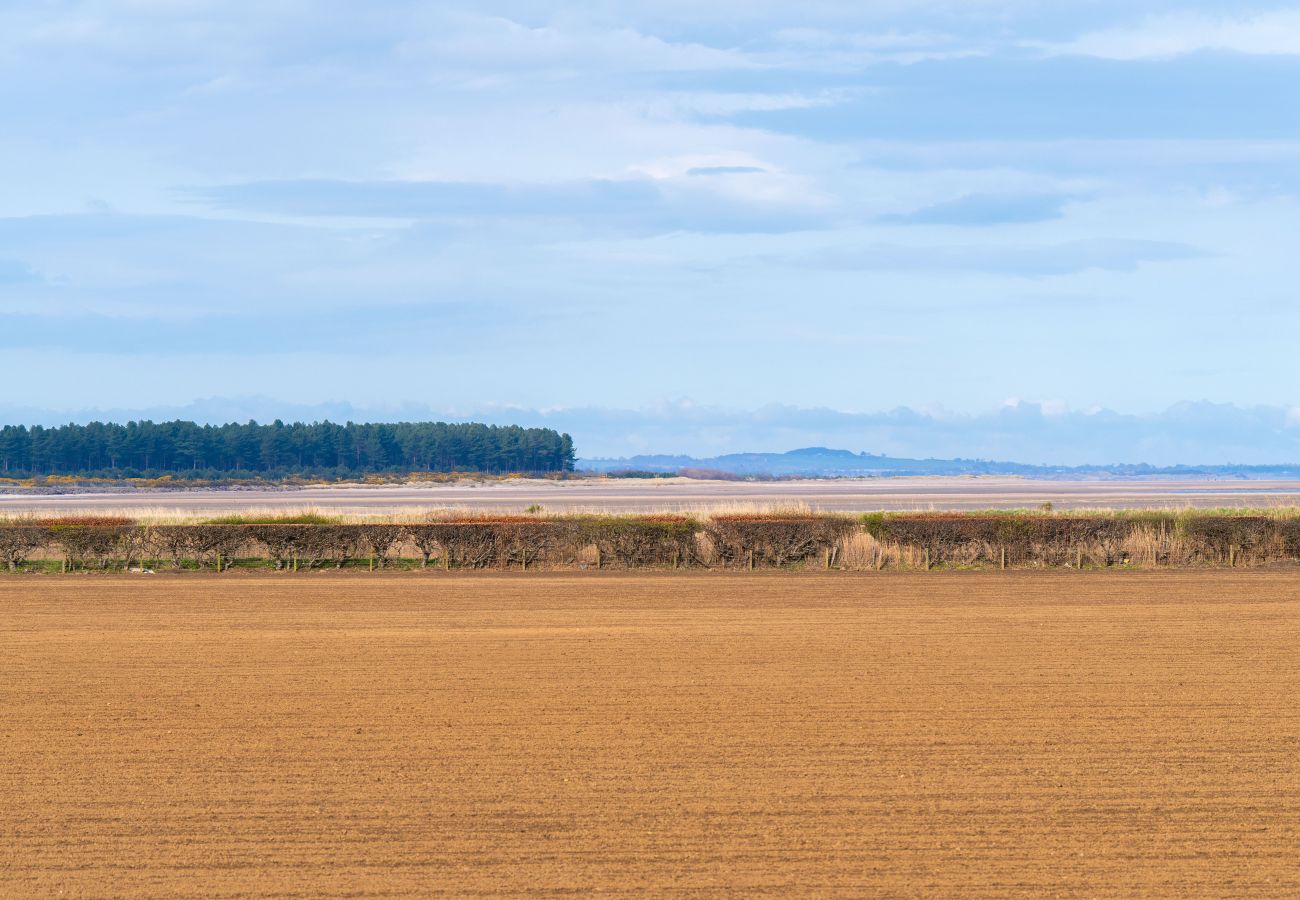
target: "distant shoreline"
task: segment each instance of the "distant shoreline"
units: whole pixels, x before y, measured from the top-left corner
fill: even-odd
[[[406,476],[388,475],[333,481],[297,479],[175,480],[168,478],[132,478],[116,479],[61,476],[19,480],[0,477],[0,496],[61,496],[115,494],[130,495],[174,495],[201,492],[271,494],[326,490],[404,490],[437,491],[461,487],[479,488],[508,485],[643,485],[653,491],[669,486],[748,485],[885,485],[905,482],[920,484],[999,482],[1074,485],[1234,485],[1239,492],[1271,490],[1257,485],[1300,483],[1300,469],[1278,466],[1276,470],[1162,471],[1136,473],[1102,470],[1084,472],[1045,470],[1039,472],[973,473],[917,473],[907,472],[861,475],[690,473],[656,473],[644,476],[584,470],[553,475],[464,473],[412,473]]]
[[[821,511],[1034,509],[1049,504],[1055,509],[1206,508],[1300,506],[1300,479],[1147,478],[1039,479],[1012,476],[915,477],[810,479],[771,481],[714,481],[674,478],[646,480],[591,477],[562,480],[519,478],[464,480],[442,483],[345,484],[177,489],[60,486],[57,492],[0,490],[0,515],[28,512],[125,512],[154,509],[177,509],[226,512],[246,509],[319,510],[366,514],[393,514],[445,508],[517,513],[536,503],[548,511],[669,512],[797,506]]]

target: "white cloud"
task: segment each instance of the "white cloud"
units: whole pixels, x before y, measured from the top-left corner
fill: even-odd
[[[810,93],[772,93],[701,91],[684,92],[672,91],[657,91],[649,94],[643,99],[633,99],[629,105],[637,107],[649,117],[668,119],[697,115],[724,117],[746,112],[765,112],[826,107],[833,106],[867,93],[867,89],[826,89]]]
[[[930,276],[957,275],[968,285],[970,273],[1027,278],[1043,278],[1076,274],[1084,271],[1133,272],[1146,263],[1169,263],[1203,258],[1204,252],[1189,245],[1170,242],[1110,238],[1074,241],[1056,244],[1003,244],[932,246],[873,244],[816,251],[801,256],[769,257],[768,262],[813,268],[818,270],[923,272]]]
[[[465,21],[460,29],[439,36],[406,44],[401,51],[410,60],[424,59],[437,68],[489,69],[494,71],[541,70],[580,72],[598,68],[602,71],[641,71],[664,72],[713,71],[755,68],[758,64],[742,52],[695,43],[675,43],[628,28],[607,30],[530,27],[505,18],[486,18]]]
[[[804,28],[782,29],[773,35],[777,48],[759,57],[767,64],[779,68],[831,72],[850,72],[882,63],[910,64],[927,61],[962,58],[985,55],[989,50],[967,38],[928,32],[872,31],[860,32]]]
[[[1096,31],[1085,34],[1071,42],[1045,46],[1050,53],[1065,55],[1078,55],[1125,61],[1173,58],[1199,52],[1213,51],[1255,55],[1300,55],[1300,10],[1279,10],[1243,17],[1176,14],[1148,18],[1134,26]]]

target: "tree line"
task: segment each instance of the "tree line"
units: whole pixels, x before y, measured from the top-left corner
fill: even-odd
[[[180,420],[168,422],[89,423],[53,427],[10,425],[0,428],[0,475],[11,477],[62,475],[93,477],[157,477],[163,475],[211,479],[306,477],[346,478],[369,474],[415,472],[537,473],[573,470],[576,457],[571,436],[549,429],[467,423],[413,422],[387,424],[283,423],[259,424],[254,421],[208,426]]]

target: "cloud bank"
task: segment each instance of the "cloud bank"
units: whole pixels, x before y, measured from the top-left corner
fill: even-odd
[[[1070,410],[1060,405],[1011,401],[989,411],[967,415],[902,407],[874,412],[854,412],[776,405],[747,409],[706,406],[684,401],[637,409],[585,408],[532,409],[491,407],[441,408],[421,403],[365,407],[347,403],[293,404],[262,397],[213,398],[172,407],[59,411],[0,405],[0,424],[61,424],[70,422],[186,419],[215,424],[244,421],[379,421],[446,420],[552,427],[572,434],[583,458],[612,458],[648,454],[678,454],[705,457],[741,452],[781,452],[814,445],[897,457],[982,459],[1046,465],[1133,464],[1300,464],[1300,407],[1246,407],[1229,404],[1183,403],[1152,414],[1123,414],[1104,409]]]
[[[1091,32],[1052,49],[1056,52],[1123,61],[1168,59],[1200,52],[1220,52],[1265,56],[1300,56],[1300,10],[1282,9],[1246,15],[1221,14],[1217,15],[1181,13],[1149,18],[1136,25]]]

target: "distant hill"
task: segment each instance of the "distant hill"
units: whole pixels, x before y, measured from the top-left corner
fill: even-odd
[[[1038,478],[1179,476],[1183,477],[1272,478],[1300,477],[1300,464],[1257,466],[1233,465],[1186,465],[1161,467],[1145,465],[1045,466],[975,459],[918,459],[900,458],[819,447],[811,447],[780,453],[738,453],[709,458],[698,458],[681,455],[644,455],[613,459],[579,459],[577,470],[607,473],[632,473],[681,474],[700,477],[718,473],[742,477],[876,477],[932,475],[1015,475]]]

